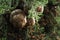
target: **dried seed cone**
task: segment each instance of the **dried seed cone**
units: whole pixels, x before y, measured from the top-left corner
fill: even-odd
[[[10,21],[13,25],[14,27],[23,28],[25,27],[23,26],[25,26],[27,22],[26,17],[22,10],[18,9],[17,9],[13,11],[12,10],[10,17]]]
[[[38,6],[36,9],[37,12],[43,12],[44,7],[42,6]]]
[[[29,26],[34,26],[35,24],[35,20],[33,16],[31,19],[30,17],[27,21]]]

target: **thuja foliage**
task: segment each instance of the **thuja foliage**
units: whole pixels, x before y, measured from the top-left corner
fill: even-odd
[[[34,26],[32,27],[30,28],[32,29],[27,29],[27,40],[38,40],[36,39],[40,40],[42,38],[39,38],[41,34],[44,36],[44,34],[42,34],[44,30],[44,28],[39,26],[39,23],[38,22],[41,17],[42,15],[43,17],[44,6],[46,6],[46,5],[48,2],[48,0],[44,1],[46,0],[34,0],[32,1],[31,0],[27,1],[27,2],[32,5],[30,5],[31,7],[31,9],[27,12],[29,13],[28,18],[30,18],[34,17],[36,22]],[[40,6],[42,6],[42,9],[43,11],[39,12],[36,11],[36,8]],[[28,32],[28,30],[29,30],[29,31]]]

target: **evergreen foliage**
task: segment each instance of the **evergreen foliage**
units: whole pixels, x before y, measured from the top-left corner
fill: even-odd
[[[26,29],[22,29],[22,31],[21,30],[19,32],[17,28],[14,29],[12,29],[15,30],[15,31],[12,31],[12,30],[10,32],[14,32],[14,33],[11,33],[11,34],[8,32],[9,29],[7,29],[7,26],[9,28],[10,26],[9,26],[9,23],[7,23],[6,19],[4,17],[5,12],[7,12],[7,11],[10,13],[11,13],[12,10],[14,10],[18,6],[19,0],[0,0],[0,40],[7,40],[7,36],[9,37],[7,34],[11,35],[10,40],[19,40],[19,39],[22,39],[22,40],[60,40],[60,14],[59,13],[60,13],[60,0],[24,0],[25,4],[26,4],[28,9],[30,9],[28,11],[29,14],[28,14],[27,18],[34,18],[35,19],[35,25],[34,26],[28,26]],[[40,6],[44,7],[42,9],[43,11],[39,12],[36,11],[36,8]],[[20,34],[22,35],[22,38],[18,38]],[[17,33],[15,31],[17,31]],[[23,35],[23,34],[25,34]],[[23,37],[25,37],[23,38]],[[16,29],[16,30],[15,29]],[[16,39],[15,39],[16,38]],[[9,40],[9,39],[8,39]]]

